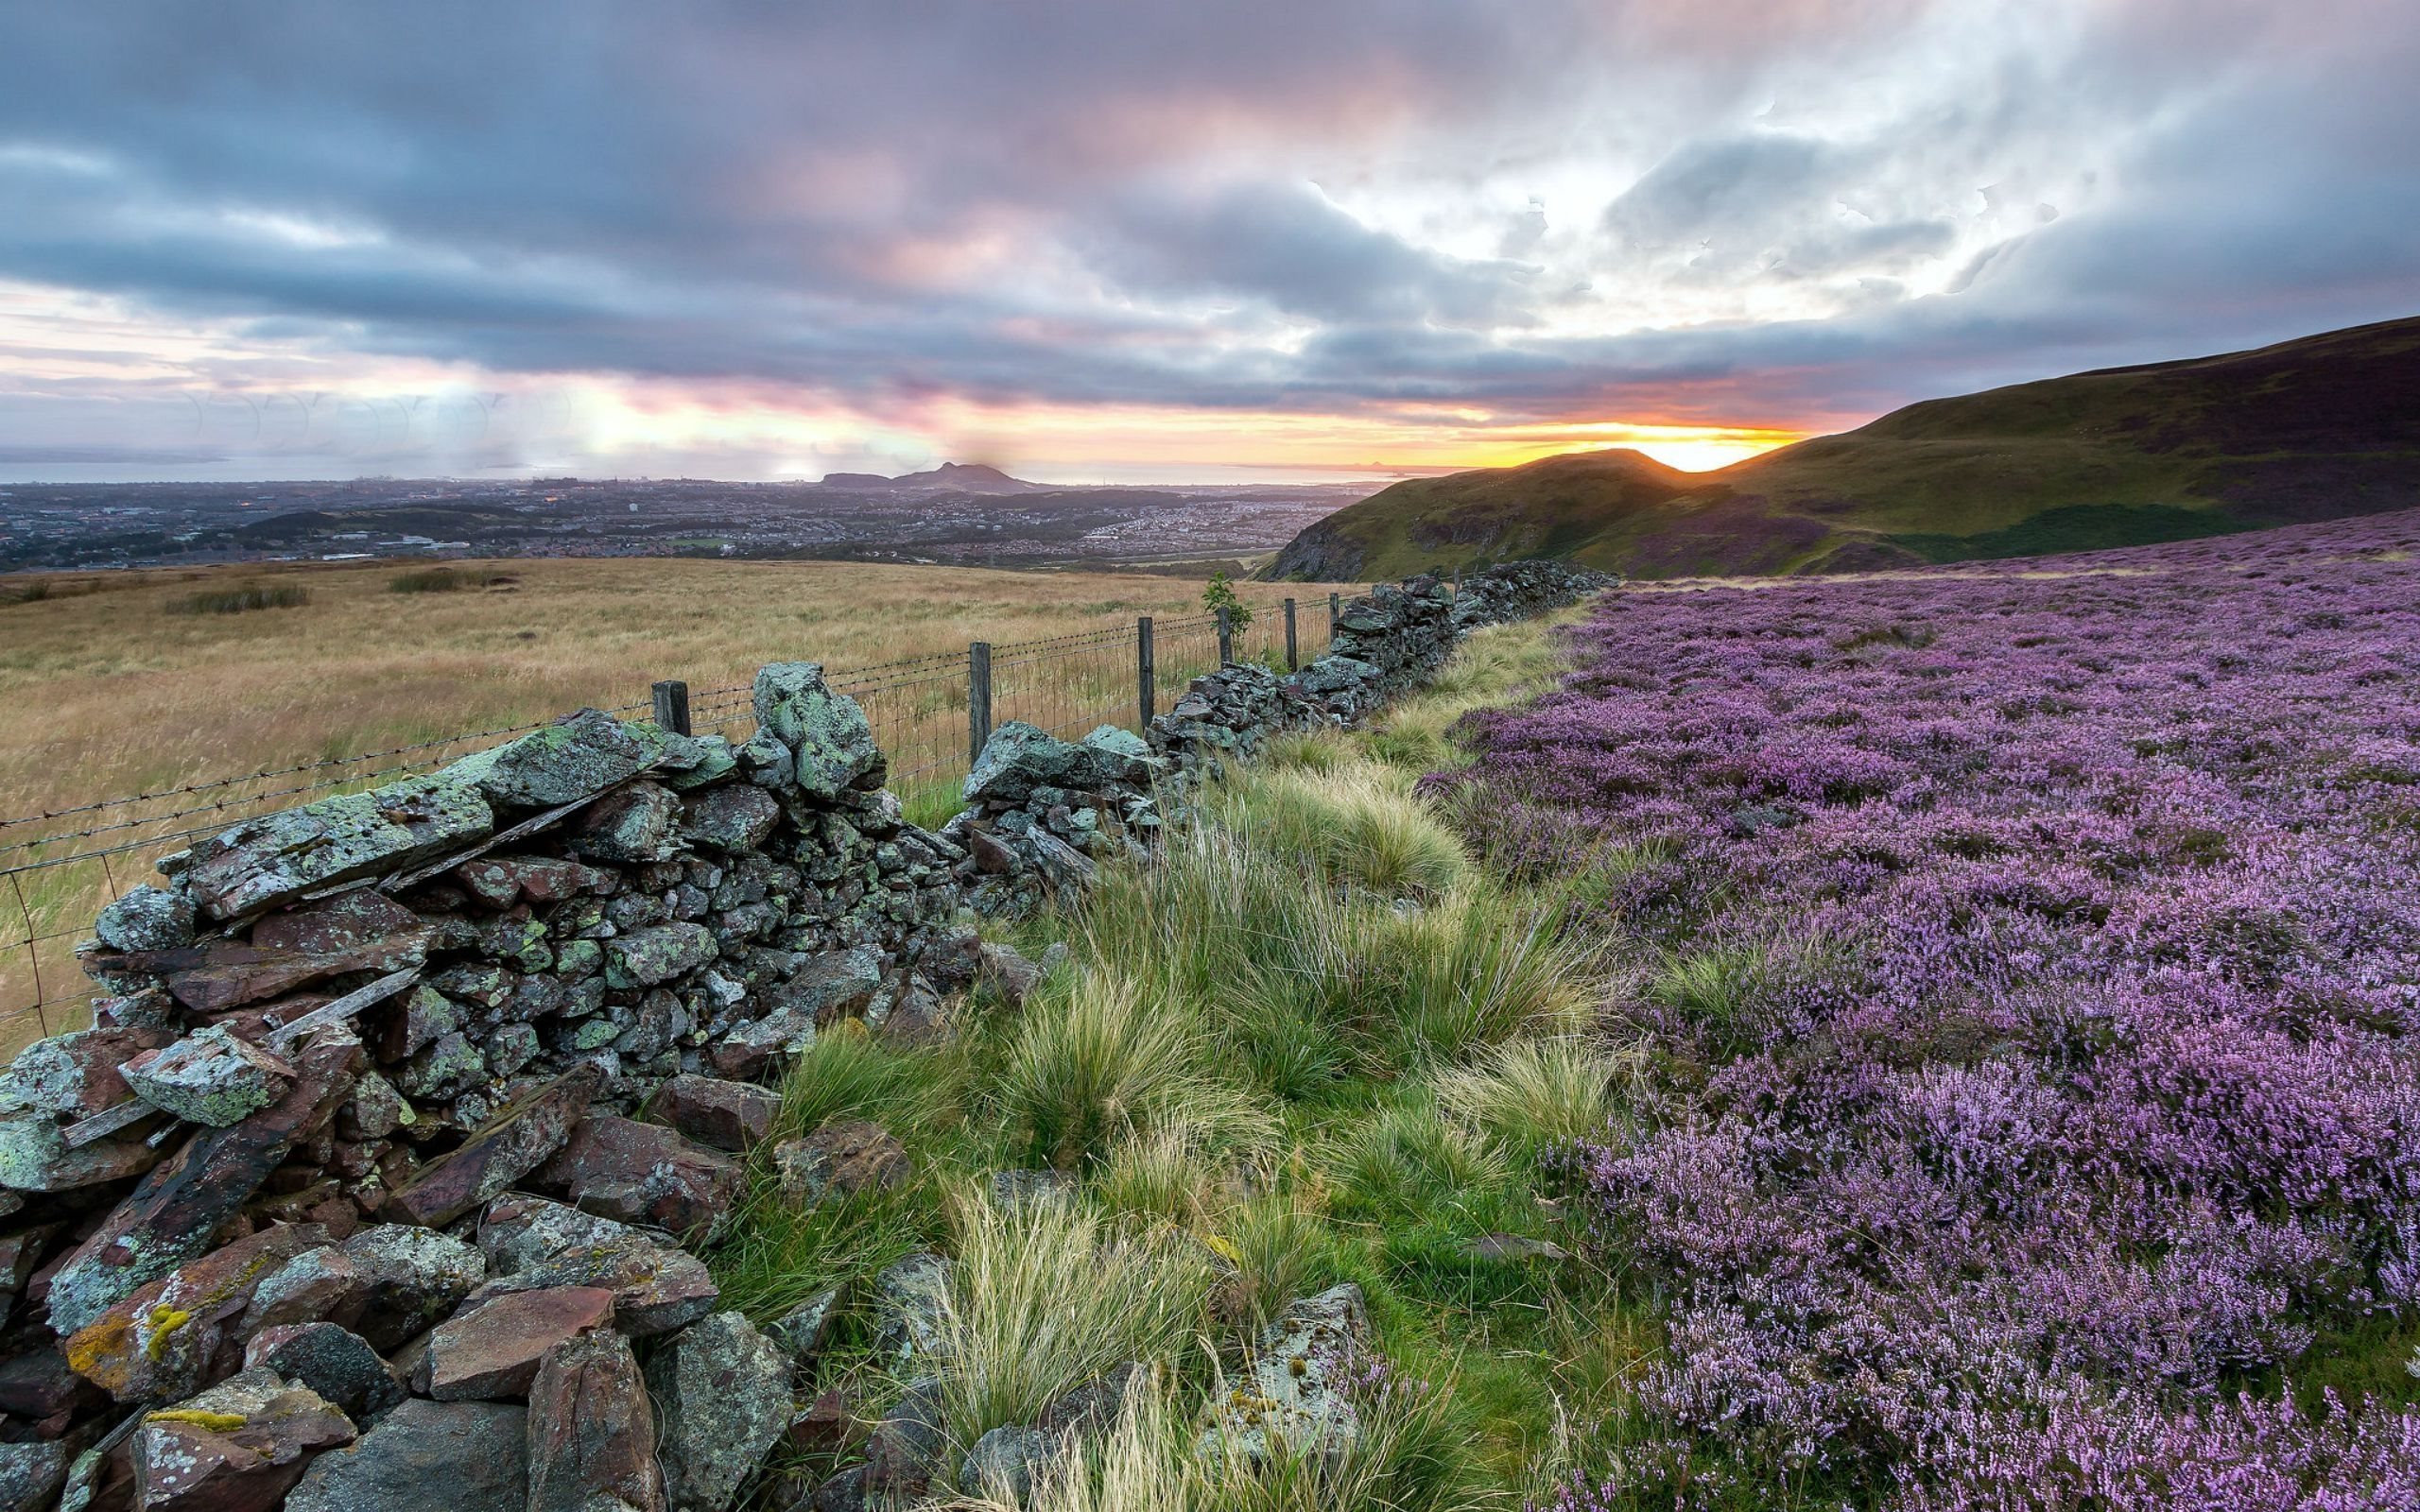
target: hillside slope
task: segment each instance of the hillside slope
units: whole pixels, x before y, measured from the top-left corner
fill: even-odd
[[[1308,528],[1277,556],[1269,575],[1370,580],[1486,559],[1555,555],[1643,576],[1827,571],[2137,544],[2420,506],[2420,318],[2343,330],[2238,353],[2095,371],[1910,405],[1849,433],[1807,440],[1716,472],[1685,474],[1630,451],[1592,452],[1398,484]]]

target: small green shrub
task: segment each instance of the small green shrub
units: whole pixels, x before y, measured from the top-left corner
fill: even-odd
[[[1215,613],[1221,610],[1227,610],[1229,626],[1233,631],[1241,632],[1253,623],[1253,611],[1236,593],[1227,572],[1219,571],[1212,574],[1201,597],[1204,611]]]
[[[294,586],[255,586],[244,588],[200,592],[168,602],[165,612],[175,615],[233,614],[275,608],[298,607],[309,604],[312,596],[309,589]]]

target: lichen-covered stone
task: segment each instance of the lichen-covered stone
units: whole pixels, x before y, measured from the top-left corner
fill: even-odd
[[[527,1411],[519,1402],[406,1400],[371,1427],[354,1444],[317,1455],[285,1502],[285,1512],[526,1512],[528,1503]]]
[[[653,987],[676,979],[714,960],[719,952],[711,931],[695,922],[673,922],[634,931],[607,942],[605,970],[608,987],[621,988]]]
[[[140,1285],[67,1335],[63,1349],[71,1368],[121,1401],[169,1400],[200,1388],[228,1366],[232,1332],[248,1310],[256,1287],[289,1259],[327,1242],[326,1230],[313,1225],[274,1227],[209,1252],[158,1279]]]
[[[663,750],[664,734],[652,725],[627,725],[595,709],[584,709],[496,748],[467,758],[449,768],[473,777],[492,804],[518,808],[554,808],[594,798],[648,766]]]
[[[36,1441],[21,1443],[0,1443],[0,1512],[42,1512],[52,1504],[66,1478],[69,1461],[69,1445],[59,1441]]]
[[[423,1331],[447,1313],[485,1280],[485,1259],[477,1248],[466,1242],[434,1230],[402,1224],[386,1224],[365,1228],[346,1240],[340,1247],[363,1284],[362,1313],[355,1329],[377,1349],[388,1351]]]
[[[657,763],[662,781],[676,790],[684,792],[718,783],[735,772],[738,764],[729,741],[719,734],[691,737],[667,734],[665,753]]]
[[[532,1381],[528,1400],[529,1512],[666,1512],[668,1506],[656,1459],[655,1419],[640,1371],[628,1343],[617,1333],[594,1332],[575,1335],[548,1352]]]
[[[683,801],[668,789],[651,781],[635,781],[596,800],[572,818],[567,838],[575,851],[593,860],[637,865],[666,862],[680,854],[679,828]]]
[[[658,1446],[673,1503],[687,1512],[723,1512],[784,1431],[791,1413],[790,1376],[784,1353],[736,1312],[721,1312],[701,1319],[659,1347],[647,1366],[647,1380],[662,1414]]]
[[[286,1380],[300,1383],[355,1419],[396,1404],[406,1393],[387,1362],[362,1337],[331,1321],[311,1321],[275,1326],[253,1335],[245,1347],[243,1362],[246,1368],[266,1366]]]
[[[96,919],[94,932],[103,945],[120,952],[169,951],[190,943],[194,936],[195,909],[192,900],[182,892],[146,885],[139,885],[102,909]]]
[[[1028,1498],[1038,1476],[1046,1469],[1058,1452],[1058,1440],[1037,1429],[1020,1425],[1005,1425],[987,1432],[977,1439],[961,1463],[957,1483],[962,1491],[985,1495],[1011,1505],[1022,1505]]]
[[[1347,1282],[1290,1304],[1259,1336],[1249,1371],[1236,1395],[1214,1404],[1212,1424],[1203,1434],[1201,1452],[1253,1460],[1266,1459],[1281,1442],[1291,1452],[1330,1459],[1349,1452],[1359,1440],[1361,1428],[1357,1411],[1340,1388],[1338,1376],[1353,1367],[1357,1351],[1366,1346],[1369,1326],[1365,1303],[1358,1285]]]
[[[778,825],[782,813],[778,800],[766,789],[747,784],[730,784],[699,794],[686,800],[683,833],[692,843],[724,852],[749,851],[760,846]]]
[[[82,1328],[122,1298],[203,1252],[217,1228],[235,1212],[285,1157],[303,1129],[318,1127],[350,1091],[362,1057],[360,1043],[339,1025],[311,1035],[294,1054],[297,1074],[277,1102],[228,1128],[198,1130],[171,1158],[155,1166],[54,1274],[48,1299],[53,1328],[64,1334]]]
[[[137,1504],[147,1512],[272,1512],[304,1472],[310,1454],[354,1440],[354,1429],[344,1414],[305,1386],[288,1384],[268,1368],[245,1371],[175,1407],[147,1415],[132,1439]]]
[[[878,1318],[877,1349],[899,1364],[940,1360],[946,1354],[942,1333],[942,1313],[955,1263],[932,1251],[917,1251],[880,1271],[874,1281],[875,1306]]]
[[[977,756],[961,786],[965,802],[1012,804],[1027,799],[1037,786],[1063,786],[1080,782],[1089,774],[1091,761],[1083,748],[1055,737],[1029,723],[1011,720],[995,729]]]
[[[145,1102],[189,1122],[223,1129],[273,1102],[295,1074],[290,1063],[240,1039],[223,1025],[213,1024],[169,1045],[136,1056],[120,1069],[128,1087]]]
[[[195,846],[182,874],[201,912],[217,920],[234,918],[298,899],[305,892],[341,881],[416,865],[485,837],[494,827],[493,812],[475,782],[441,772],[242,822]]]
[[[781,662],[761,668],[753,685],[753,704],[760,730],[782,742],[795,756],[795,783],[805,796],[828,801],[856,787],[878,785],[885,763],[862,708],[855,701],[827,688],[820,663]]]

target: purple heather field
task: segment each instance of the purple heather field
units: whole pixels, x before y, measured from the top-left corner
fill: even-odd
[[[2420,1497],[2420,1385],[2404,1367],[2420,1339],[2420,546],[2416,513],[2171,545],[1866,579],[1617,593],[1577,633],[1577,670],[1536,706],[1473,716],[1476,835],[1501,861],[1534,873],[1595,877],[1590,902],[1642,964],[1614,1009],[1657,1067],[1638,1130],[1574,1151],[1570,1173],[1604,1250],[1668,1315],[1668,1346],[1641,1387],[1651,1429],[1613,1486],[1574,1487],[1561,1505],[1847,1503],[1928,1512],[1988,1508],[2414,1508]]]

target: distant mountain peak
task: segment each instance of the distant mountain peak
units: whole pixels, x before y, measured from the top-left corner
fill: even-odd
[[[934,490],[990,494],[1035,491],[1046,486],[1015,478],[992,465],[945,462],[930,470],[895,476],[858,472],[836,472],[825,475],[820,486],[861,490]]]

